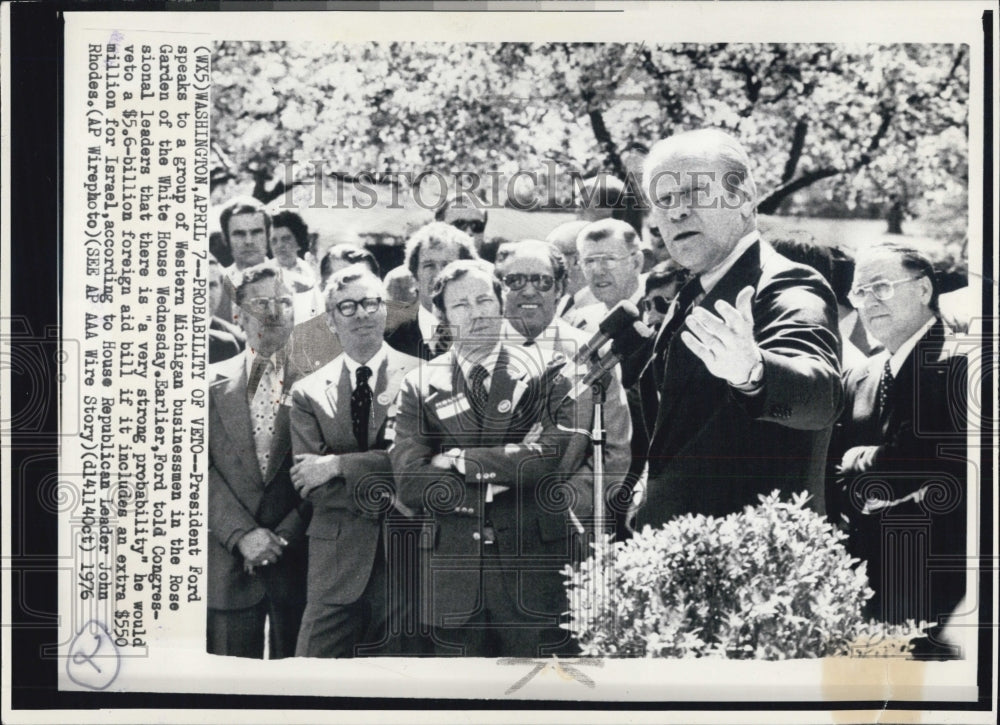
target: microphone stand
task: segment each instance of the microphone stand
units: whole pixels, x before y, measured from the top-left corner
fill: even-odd
[[[591,385],[591,390],[593,405],[593,416],[591,434],[593,464],[592,468],[594,505],[594,532],[595,540],[599,545],[603,540],[603,535],[607,530],[607,526],[605,506],[605,473],[604,450],[606,439],[606,432],[604,422],[604,409],[606,401],[610,372],[607,372]],[[590,357],[590,366],[596,365],[599,359],[599,354],[595,351]]]

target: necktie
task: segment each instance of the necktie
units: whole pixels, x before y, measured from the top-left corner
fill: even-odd
[[[682,326],[696,299],[703,291],[699,276],[695,276],[684,285],[677,296],[673,316],[663,324],[654,346],[654,354],[655,358],[653,366],[654,377],[657,389],[661,389],[665,375],[665,360],[670,341]]]
[[[894,381],[894,377],[892,373],[889,359],[887,357],[883,370],[882,376],[879,383],[877,395],[879,410],[879,420],[883,426],[886,422],[888,417],[889,407],[888,403],[889,399],[889,395]]]
[[[364,452],[368,450],[368,427],[371,411],[371,406],[373,395],[369,382],[372,372],[369,367],[362,365],[357,369],[356,376],[357,383],[351,396],[351,410],[353,431],[359,447],[359,451]]]
[[[445,353],[448,349],[450,345],[450,330],[445,324],[438,324],[434,329],[433,334],[428,346],[433,356],[438,356]]]
[[[474,411],[478,416],[482,417],[485,411],[488,399],[488,392],[486,388],[486,381],[489,374],[485,367],[477,363],[472,369],[470,373],[470,386],[469,395],[472,405]]]
[[[665,350],[669,344],[671,339],[683,324],[692,307],[695,300],[703,291],[699,276],[695,276],[684,285],[677,296],[674,314],[670,319],[665,322],[655,345],[657,352]]]
[[[280,402],[280,392],[275,390],[277,376],[272,361],[266,360],[255,364],[251,371],[251,378],[259,376],[257,380],[256,388],[251,394],[251,414],[256,454],[262,475],[266,475],[268,466],[276,412],[276,403]]]

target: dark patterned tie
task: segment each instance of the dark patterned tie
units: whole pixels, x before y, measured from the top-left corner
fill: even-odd
[[[889,397],[894,381],[894,377],[891,370],[890,360],[887,358],[884,366],[883,371],[878,388],[877,395],[879,410],[879,418],[880,424],[884,426],[888,419],[889,407]]]
[[[470,373],[470,384],[469,395],[474,411],[478,416],[482,417],[485,411],[488,399],[488,392],[486,388],[486,381],[489,374],[485,367],[477,363],[472,369]]]
[[[661,388],[665,374],[665,362],[666,352],[672,338],[682,326],[696,299],[703,291],[699,276],[695,276],[682,287],[677,297],[673,316],[664,323],[656,340],[654,351],[656,358],[654,362],[654,374],[657,389]]]
[[[351,412],[354,435],[358,443],[359,451],[364,452],[368,450],[368,429],[373,393],[368,381],[373,373],[369,367],[363,365],[358,368],[356,373],[357,383],[351,397]]]
[[[435,327],[429,346],[432,356],[436,357],[444,353],[449,349],[451,340],[449,327],[443,324],[439,324]]]

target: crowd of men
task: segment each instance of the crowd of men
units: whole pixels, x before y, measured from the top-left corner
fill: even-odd
[[[725,516],[777,488],[786,498],[806,490],[814,507],[847,533],[850,553],[866,562],[874,591],[867,615],[885,621],[929,621],[928,648],[951,656],[938,632],[964,595],[966,510],[965,359],[948,353],[933,267],[915,250],[883,244],[860,252],[848,288],[835,291],[828,271],[792,260],[760,236],[751,161],[737,139],[714,129],[680,133],[653,145],[642,169],[650,196],[648,224],[667,259],[648,271],[636,222],[601,214],[558,226],[544,240],[520,238],[491,248],[483,242],[486,211],[446,209],[408,239],[404,265],[385,274],[369,251],[349,243],[332,246],[315,265],[307,263],[308,231],[294,212],[271,215],[254,199],[236,198],[220,213],[221,228],[234,264],[210,266],[214,318],[211,330],[209,652],[247,657],[404,655],[517,656],[572,654],[576,647],[563,623],[568,605],[561,569],[587,555],[595,527],[594,470],[603,470],[604,505],[618,539],[685,514]],[[627,345],[596,336],[622,300],[642,308],[645,325]],[[856,309],[866,349],[845,366],[842,318]],[[597,408],[604,418],[599,460],[592,439]],[[588,377],[596,360],[618,360],[608,374]]]

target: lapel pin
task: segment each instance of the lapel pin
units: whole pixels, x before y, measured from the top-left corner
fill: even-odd
[[[382,393],[384,394],[379,395],[377,399],[379,404],[385,406],[389,405],[392,400],[391,396],[387,393]]]
[[[512,405],[510,400],[501,400],[498,405],[498,411],[501,413],[508,413],[511,409]]]

